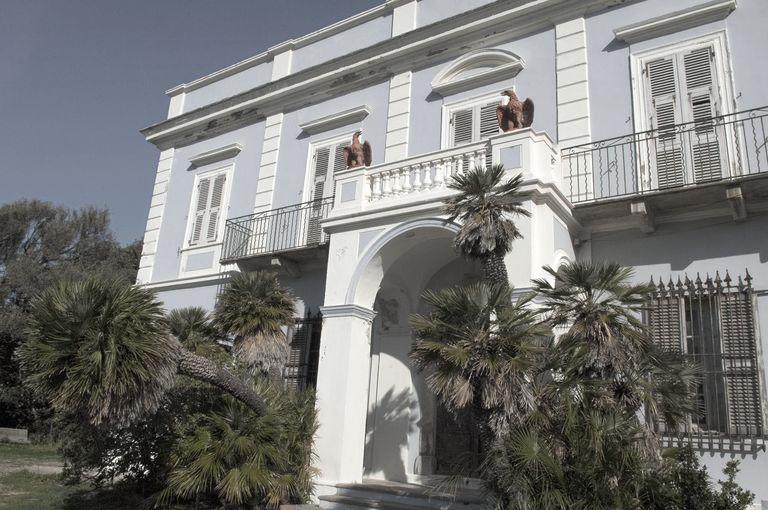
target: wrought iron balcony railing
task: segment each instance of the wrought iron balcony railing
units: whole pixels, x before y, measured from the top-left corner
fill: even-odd
[[[562,150],[563,176],[566,193],[573,204],[648,193],[725,180],[731,180],[768,172],[768,106],[738,113],[708,118],[686,123],[663,126],[657,129],[572,147]]]
[[[327,217],[333,205],[333,196],[317,200],[227,220],[226,225],[221,259],[223,263],[233,262],[239,259],[302,249],[320,245],[328,242],[328,236],[322,229],[320,222]]]

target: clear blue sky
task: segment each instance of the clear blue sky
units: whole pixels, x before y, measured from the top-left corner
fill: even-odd
[[[144,141],[138,130],[163,119],[168,107],[165,89],[194,79],[248,57],[289,38],[299,36],[383,2],[381,0],[0,0],[0,204],[23,198],[39,198],[72,207],[93,205],[110,209],[113,227],[120,241],[127,242],[143,236],[158,153],[154,147]]]

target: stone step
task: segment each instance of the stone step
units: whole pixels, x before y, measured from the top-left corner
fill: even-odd
[[[346,509],[377,508],[392,510],[420,509],[425,510],[477,510],[485,508],[485,499],[482,492],[478,490],[463,489],[454,494],[443,491],[437,491],[429,487],[420,485],[370,480],[362,483],[338,484],[336,495],[320,496],[321,507],[336,510]]]

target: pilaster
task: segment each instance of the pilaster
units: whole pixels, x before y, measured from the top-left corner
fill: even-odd
[[[557,98],[558,128],[558,142],[561,147],[565,147],[587,143],[591,141],[586,31],[584,18],[578,18],[555,26],[556,42]]]
[[[323,322],[316,394],[319,426],[316,438],[317,459],[315,464],[319,471],[319,484],[362,481],[365,443],[371,340],[371,326],[375,311],[356,305],[322,306]]]
[[[136,283],[145,284],[151,281],[160,229],[162,224],[164,208],[166,201],[168,186],[170,180],[174,149],[167,149],[160,154],[149,212],[143,242],[142,253]]]
[[[408,156],[408,146],[411,103],[411,89],[412,73],[408,71],[393,76],[390,81],[389,94],[389,100],[384,160],[386,162],[401,160]],[[416,26],[418,4],[417,0],[405,0],[397,3],[393,2],[392,29],[392,37],[396,37],[407,32],[414,30]]]

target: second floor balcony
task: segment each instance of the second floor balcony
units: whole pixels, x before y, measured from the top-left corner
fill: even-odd
[[[221,262],[226,263],[239,262],[266,256],[290,253],[298,254],[326,245],[329,236],[321,228],[321,221],[327,217],[333,204],[333,196],[325,198],[245,216],[229,219],[226,223]]]
[[[676,192],[705,188],[768,175],[768,106],[733,114],[705,118],[692,122],[665,125],[658,128],[562,149],[562,164],[564,191],[571,203],[577,206],[665,195],[670,196]]]

